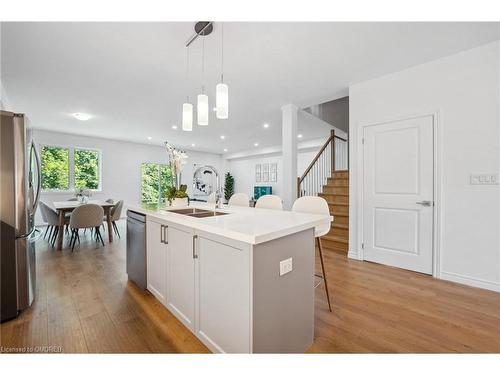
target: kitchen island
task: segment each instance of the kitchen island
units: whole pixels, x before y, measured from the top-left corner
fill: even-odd
[[[138,206],[129,206],[129,210],[146,214],[147,289],[213,352],[242,353],[304,353],[313,342],[314,326],[314,256],[315,252],[314,227],[331,221],[332,217],[281,211],[240,207],[228,207],[214,210],[206,205],[199,204],[186,208],[173,207],[165,208]]]

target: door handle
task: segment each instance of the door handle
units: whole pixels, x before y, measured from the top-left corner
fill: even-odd
[[[193,244],[192,249],[193,255],[193,259],[197,259],[198,257],[198,255],[196,253],[196,243],[197,235],[193,235]]]
[[[160,241],[161,243],[165,243],[164,240],[164,225],[161,225],[160,234]]]
[[[428,207],[434,204],[432,203],[434,202],[428,201],[420,201],[415,203],[417,204]]]
[[[167,244],[168,244],[168,234],[167,229],[168,231],[168,225],[164,225],[166,226],[163,226],[163,236],[164,242],[162,243]]]

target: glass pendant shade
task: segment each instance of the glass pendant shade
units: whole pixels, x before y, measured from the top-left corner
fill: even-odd
[[[209,119],[209,113],[208,96],[204,94],[200,94],[197,98],[197,117],[198,125],[203,126],[204,126],[208,125]]]
[[[228,119],[228,87],[225,83],[220,83],[216,85],[216,117],[219,119]]]
[[[185,103],[183,104],[182,123],[182,130],[185,131],[192,131],[193,125],[193,105],[190,103]]]

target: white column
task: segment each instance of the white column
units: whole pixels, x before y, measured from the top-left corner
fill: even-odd
[[[284,209],[290,209],[297,196],[297,142],[298,120],[298,107],[292,104],[287,104],[282,107],[282,145],[283,161],[282,165],[283,171],[283,191],[281,194],[284,204]]]

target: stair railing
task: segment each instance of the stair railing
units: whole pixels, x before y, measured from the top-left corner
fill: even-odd
[[[309,165],[301,177],[298,177],[297,184],[297,193],[298,197],[305,196],[315,196],[322,191],[323,186],[326,184],[328,178],[332,176],[333,172],[337,170],[348,170],[349,166],[349,151],[347,139],[335,135],[335,131],[331,130],[330,136]]]

